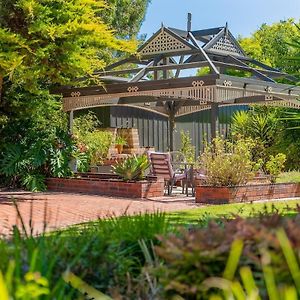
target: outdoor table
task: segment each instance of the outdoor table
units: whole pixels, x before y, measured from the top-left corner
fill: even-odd
[[[194,163],[184,162],[173,162],[172,164],[173,166],[177,166],[185,173],[186,177],[185,181],[186,189],[186,193],[187,197],[189,195],[188,191],[188,187],[191,186],[192,188],[192,197],[194,194]],[[175,168],[174,168],[175,170],[177,169]]]

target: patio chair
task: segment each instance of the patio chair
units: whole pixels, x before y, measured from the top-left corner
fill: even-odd
[[[160,178],[163,178],[167,187],[168,195],[172,194],[173,187],[176,182],[181,181],[182,183],[182,193],[184,193],[184,185],[186,181],[186,172],[178,173],[180,172],[174,171],[174,170],[171,163],[171,154],[169,153],[153,152],[149,151],[147,154],[150,162],[151,174]]]

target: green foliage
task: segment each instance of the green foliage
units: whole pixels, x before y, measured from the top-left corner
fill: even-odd
[[[82,138],[88,134],[95,131],[101,124],[100,120],[97,117],[93,112],[89,111],[89,112],[83,115],[74,118],[73,125],[73,131],[75,136],[78,136],[79,139]]]
[[[200,157],[200,164],[206,172],[205,184],[216,186],[232,186],[247,183],[254,175],[252,170],[253,166],[251,159],[251,148],[253,147],[253,143],[251,140],[239,139],[234,143],[220,138],[215,138],[210,145],[208,143],[205,147],[203,153]]]
[[[70,175],[70,170],[68,166],[68,162],[74,149],[74,144],[70,136],[65,133],[67,130],[67,119],[65,115],[61,110],[61,106],[56,97],[51,95],[47,92],[40,92],[38,95],[27,92],[22,89],[11,86],[9,89],[6,89],[3,95],[3,100],[0,105],[0,109],[10,116],[5,125],[0,132],[3,142],[0,146],[0,173],[10,179],[11,184],[19,183],[24,187],[31,187],[35,191],[45,188],[41,181],[44,176],[59,176]],[[27,102],[19,101],[26,96]]]
[[[274,184],[276,181],[276,179],[281,172],[283,171],[285,162],[286,162],[286,155],[280,153],[275,156],[272,155],[271,154],[269,162],[268,160],[266,164],[266,169],[271,176],[271,180]]]
[[[118,162],[117,164],[113,166],[113,169],[114,173],[121,177],[124,181],[137,180],[142,180],[144,177],[144,172],[148,169],[150,164],[146,155],[142,155],[138,156],[134,155],[129,157],[128,157],[122,161]]]
[[[291,19],[274,23],[270,25],[264,24],[256,31],[252,35],[251,37],[243,38],[239,37],[239,41],[242,47],[249,56],[273,67],[278,68],[288,73],[294,74],[299,73],[299,64],[297,65],[291,64],[288,60],[289,57],[295,56],[300,53],[289,44],[293,41],[299,39],[299,32],[294,24],[295,20]]]
[[[83,165],[90,163],[94,165],[101,164],[103,160],[107,157],[109,149],[112,144],[113,140],[113,136],[111,132],[98,130],[100,123],[96,115],[90,112],[74,119],[74,124],[73,128],[75,137],[77,141],[77,147],[79,151],[77,155],[73,155],[78,161],[80,163]],[[84,152],[87,156],[87,162],[83,164]]]
[[[72,286],[73,288],[78,290],[84,295],[90,299],[99,300],[113,300],[113,299],[104,294],[99,291],[98,291],[91,286],[89,285],[77,276],[69,271],[66,271],[63,275],[64,280]]]
[[[109,7],[105,9],[101,14],[106,24],[110,24],[108,25],[116,31],[117,36],[128,38],[135,37],[138,33],[145,16],[148,5],[151,0],[107,0]]]
[[[108,56],[107,48],[112,52],[120,50],[127,52],[133,52],[136,46],[136,42],[119,40],[114,37],[112,32],[99,16],[105,5],[104,1],[94,0],[63,1],[13,0],[7,9],[2,9],[5,4],[1,2],[1,35],[10,40],[12,45],[8,48],[0,48],[0,53],[3,61],[4,55],[14,52],[17,57],[12,59],[17,66],[14,71],[13,81],[24,84],[28,88],[33,89],[38,88],[37,84],[41,81],[45,84],[59,83],[64,84],[72,80],[89,74],[91,77],[95,70],[102,69],[105,65],[104,58]],[[5,70],[0,74],[4,76],[9,72]]]
[[[163,299],[181,298],[186,299],[246,299],[244,295],[252,294],[253,299],[266,299],[271,295],[271,291],[280,296],[287,292],[287,286],[292,288],[294,294],[299,292],[299,258],[296,254],[299,250],[299,219],[286,219],[275,213],[268,216],[262,215],[248,220],[237,218],[229,221],[225,220],[219,225],[212,221],[208,224],[207,228],[193,228],[193,230],[184,229],[180,234],[174,234],[160,237],[161,244],[154,249],[162,261],[161,265],[155,268],[154,273],[163,287]],[[297,299],[297,298],[282,298],[277,299]]]
[[[122,137],[124,136],[118,135],[117,135],[115,139],[115,145],[119,145],[123,146],[127,145],[127,141],[126,138]]]
[[[189,132],[184,132],[183,129],[180,133],[181,141],[181,147],[180,151],[185,157],[187,162],[190,163],[194,163],[195,161],[196,152],[195,150],[195,146],[192,145],[192,143]]]
[[[112,299],[139,299],[148,299],[147,295],[142,295],[144,291],[144,286],[140,284],[143,278],[142,267],[146,262],[139,242],[142,238],[146,244],[157,243],[155,236],[171,230],[165,213],[157,212],[149,214],[130,216],[123,215],[121,218],[111,217],[107,219],[85,224],[60,232],[44,234],[34,237],[28,231],[23,238],[17,229],[9,240],[0,239],[0,252],[1,256],[0,269],[4,275],[7,288],[11,299],[25,300],[41,299],[50,300],[54,299],[63,300],[79,299],[79,293],[70,286],[78,289],[83,295],[86,291],[90,296],[99,296],[100,293],[92,293],[96,289],[105,294],[111,295]],[[49,292],[38,298],[32,297],[41,291],[44,286]],[[20,298],[16,296],[21,287],[26,297]],[[28,277],[27,273],[34,275],[34,281]],[[1,292],[1,275],[0,277],[0,294]],[[71,286],[64,281],[71,282]],[[80,288],[77,283],[83,284]]]
[[[283,172],[280,174],[279,175],[276,180],[277,183],[286,183],[291,182],[300,183],[300,172],[298,171],[290,171],[288,172]]]
[[[18,300],[26,299],[30,300],[41,299],[41,297],[49,294],[48,282],[46,278],[40,276],[38,272],[35,273],[29,272],[24,275],[24,282],[19,282],[15,288],[15,295],[13,299]],[[4,278],[0,271],[0,296],[2,300],[7,300],[12,299],[11,294],[10,288],[12,284],[12,278],[8,272]]]
[[[45,180],[45,176],[41,174],[34,174],[26,173],[21,177],[21,181],[22,185],[23,186],[28,190],[33,192],[44,191],[46,190]]]
[[[80,145],[76,145],[68,135],[62,133],[67,131],[67,118],[62,109],[61,98],[50,94],[49,89],[53,92],[58,85],[71,83],[80,78],[92,78],[95,83],[98,79],[93,76],[94,71],[101,69],[113,58],[117,51],[123,51],[130,54],[135,51],[137,43],[133,40],[127,41],[115,38],[113,30],[103,22],[103,14],[111,9],[101,0],[50,1],[46,0],[13,0],[11,1],[0,1],[0,133],[1,140],[0,151],[0,174],[5,176],[13,183],[20,183],[24,186],[37,190],[42,188],[41,177],[46,176],[67,176],[71,174],[69,163],[70,159],[76,157],[79,170],[86,170],[88,158],[78,149]],[[96,137],[90,136],[92,146],[90,152],[96,152],[95,148],[100,148],[100,153],[88,153],[96,161],[107,150],[107,145],[102,145],[99,140],[103,140],[100,133]],[[141,24],[143,11],[139,11],[132,20],[132,24]],[[18,145],[18,151],[11,145]],[[123,11],[130,12],[126,9],[124,4]],[[111,19],[116,21],[115,16]],[[7,149],[12,146],[12,150]]]
[[[240,135],[244,138],[250,138],[255,141],[255,145],[252,151],[252,156],[254,161],[263,160],[262,169],[266,172],[266,164],[269,159],[270,155],[275,155],[279,153],[284,153],[286,156],[286,169],[291,170],[298,169],[300,165],[300,161],[297,154],[300,148],[300,142],[298,132],[296,128],[300,121],[294,116],[298,115],[292,110],[287,110],[282,108],[262,107],[254,106],[248,111],[239,111],[234,114],[232,120],[232,136],[238,139]],[[296,129],[292,130],[291,131],[291,127]]]
[[[271,146],[274,142],[276,137],[280,132],[282,130],[280,122],[278,119],[281,110],[265,107],[254,107],[248,111],[238,111],[233,115],[232,120],[232,135],[240,135],[246,138],[251,138],[255,140],[261,144],[260,146],[266,148]]]
[[[226,267],[222,278],[209,278],[205,280],[203,284],[206,289],[216,289],[219,291],[210,296],[210,299],[218,298],[222,295],[225,299],[236,299],[245,300],[251,298],[256,299],[260,299],[260,291],[255,282],[255,275],[249,266],[244,266],[237,270],[239,260],[242,252],[243,244],[240,240],[235,240],[232,245]],[[300,267],[290,242],[284,230],[281,229],[276,232],[276,236],[280,244],[286,262],[288,266],[294,282],[288,285],[281,287],[276,285],[276,279],[274,275],[274,267],[272,266],[270,253],[265,248],[261,249],[261,262],[263,273],[263,277],[266,287],[266,296],[270,299],[280,299],[285,300],[294,299],[298,299],[297,290],[299,291],[300,286],[300,282],[299,278],[300,274]],[[234,278],[238,270],[239,272],[240,280]],[[231,272],[229,276],[225,273],[228,271]],[[232,264],[231,261],[233,260],[238,263]]]

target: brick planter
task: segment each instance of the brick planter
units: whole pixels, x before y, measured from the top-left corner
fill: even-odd
[[[300,197],[300,184],[296,183],[286,183],[282,184],[269,184],[247,185],[231,187],[222,187],[200,186],[196,186],[195,191],[196,202],[201,203],[217,204],[226,203],[244,202],[262,200],[268,200],[284,198],[289,198]]]
[[[47,186],[49,191],[92,194],[105,195],[114,197],[135,198],[147,198],[163,196],[164,194],[164,182],[160,180],[153,179],[141,181],[133,182],[124,182],[118,179],[113,178],[109,179],[95,178],[91,178],[85,177],[83,178],[48,178],[46,181]]]

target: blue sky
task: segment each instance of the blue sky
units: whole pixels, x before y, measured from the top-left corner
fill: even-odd
[[[300,18],[300,0],[205,0],[152,0],[149,6],[145,20],[140,31],[141,34],[147,34],[148,38],[159,28],[162,22],[166,26],[186,29],[186,23],[187,13],[191,12],[193,16],[192,25],[192,30],[223,26],[228,21],[230,31],[236,36],[239,35],[248,36],[257,29],[263,23],[272,23],[292,17],[299,20]]]

